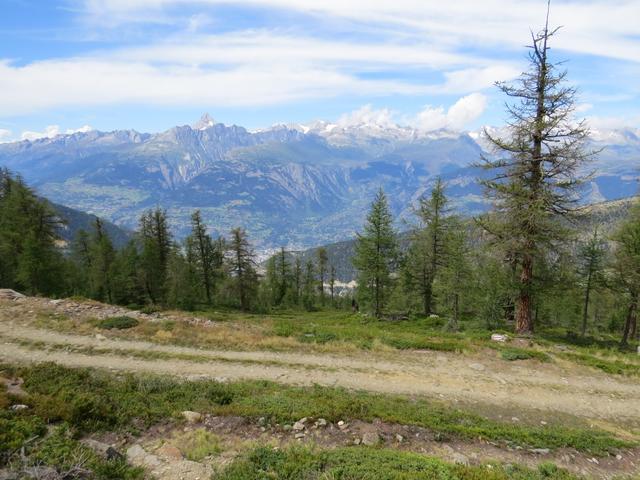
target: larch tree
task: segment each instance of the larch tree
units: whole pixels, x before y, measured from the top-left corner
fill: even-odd
[[[336,272],[335,268],[332,263],[329,268],[329,285],[330,297],[332,306],[335,306],[335,292]]]
[[[277,288],[278,288],[277,304],[282,304],[285,300],[290,289],[291,278],[290,265],[288,258],[288,253],[283,246],[281,247],[276,259],[276,265],[278,280]]]
[[[519,334],[531,334],[534,329],[532,310],[535,282],[535,263],[565,238],[566,231],[558,220],[572,212],[578,196],[576,191],[583,181],[583,166],[595,152],[586,151],[584,145],[589,133],[584,121],[576,121],[574,117],[576,89],[566,84],[567,72],[549,60],[549,42],[559,29],[550,30],[548,26],[549,9],[543,31],[533,35],[528,69],[513,83],[497,83],[498,88],[508,97],[507,110],[509,117],[504,135],[496,135],[485,129],[484,136],[495,149],[495,156],[484,156],[480,166],[493,173],[490,179],[480,179],[496,209],[491,216],[480,220],[481,224],[508,253],[513,260],[517,275],[517,292],[515,302],[515,331]]]
[[[317,260],[318,282],[318,290],[320,298],[321,305],[324,306],[325,302],[325,279],[327,271],[328,257],[326,248],[320,247],[317,251]]]
[[[142,273],[144,289],[152,304],[163,303],[165,296],[165,286],[169,259],[173,245],[171,233],[169,229],[166,211],[157,208],[146,212],[141,216],[139,235],[142,249],[139,263]]]
[[[293,271],[293,298],[295,306],[300,304],[302,288],[303,273],[302,270],[302,262],[300,256],[296,255],[294,262]]]
[[[445,328],[451,331],[457,331],[459,328],[459,323],[461,316],[462,305],[465,299],[465,293],[469,294],[469,287],[472,282],[472,270],[468,259],[470,251],[466,232],[464,226],[460,222],[450,223],[450,227],[447,232],[446,247],[444,254],[446,257],[441,270],[441,288],[445,306],[449,314],[449,321]]]
[[[617,281],[626,296],[627,306],[627,312],[621,342],[621,346],[625,347],[628,343],[629,339],[634,337],[637,333],[637,317],[640,304],[640,205],[636,203],[630,211],[628,218],[614,236],[616,246],[615,251],[614,269]]]
[[[420,296],[424,315],[427,316],[433,312],[435,305],[433,291],[433,285],[440,267],[444,266],[445,258],[445,243],[450,223],[444,184],[441,178],[437,178],[429,196],[425,196],[420,199],[419,207],[416,212],[420,221],[420,225],[413,233],[406,264],[406,272],[411,288]]]
[[[604,261],[606,253],[606,242],[599,236],[597,226],[591,237],[580,246],[578,253],[578,273],[582,280],[584,296],[582,314],[582,319],[581,334],[584,338],[586,334],[588,323],[589,310],[591,295],[594,289],[603,283],[603,277]]]
[[[309,259],[305,264],[303,281],[302,290],[302,300],[304,308],[308,310],[313,310],[315,303],[315,267],[313,261]]]
[[[100,218],[96,218],[94,224],[94,231],[90,246],[90,283],[92,287],[94,298],[111,303],[113,302],[113,283],[112,278],[113,272],[112,268],[116,253],[112,242],[104,227],[103,222]]]
[[[381,188],[373,201],[364,228],[364,232],[358,235],[356,241],[355,255],[353,263],[358,272],[358,295],[362,302],[369,305],[375,317],[381,317],[384,310],[389,292],[392,286],[391,273],[397,259],[397,239],[392,225],[393,221],[386,196]]]
[[[207,226],[203,222],[201,216],[200,211],[196,209],[191,218],[191,234],[186,238],[187,249],[190,254],[187,258],[193,262],[195,270],[200,278],[202,287],[204,291],[206,300],[208,304],[212,304],[215,287],[215,282],[221,268],[223,254],[218,245],[207,232]]]
[[[236,228],[231,231],[231,237],[228,246],[228,256],[229,268],[234,280],[235,289],[237,293],[240,308],[246,311],[250,309],[252,299],[251,295],[255,292],[257,281],[256,265],[254,253],[249,243],[247,235],[245,230],[241,228]]]

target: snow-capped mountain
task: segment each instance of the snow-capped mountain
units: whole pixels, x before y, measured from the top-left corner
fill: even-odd
[[[392,207],[399,216],[410,217],[412,205],[429,187],[436,175],[444,176],[453,204],[468,214],[486,209],[486,204],[476,178],[480,173],[468,166],[477,160],[485,148],[479,134],[445,131],[427,132],[385,121],[362,121],[314,122],[308,125],[278,125],[258,131],[217,123],[206,114],[198,122],[153,134],[124,130],[110,132],[86,131],[35,140],[0,144],[0,164],[20,173],[44,195],[56,202],[97,214],[129,228],[134,228],[143,210],[159,205],[166,208],[179,235],[187,233],[190,213],[197,207],[214,232],[223,233],[238,225],[246,227],[260,248],[282,245],[305,247],[351,237],[360,226],[375,191],[382,186],[390,197]],[[593,199],[616,199],[636,193],[640,148],[637,130],[598,132],[594,138],[596,146],[606,146],[597,163],[598,173],[584,195]]]

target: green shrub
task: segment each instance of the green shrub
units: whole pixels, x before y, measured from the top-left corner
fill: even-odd
[[[17,413],[5,411],[0,412],[0,467],[8,460],[9,455],[17,451],[24,445],[26,441],[42,436],[46,433],[46,426],[43,420],[37,417],[30,415],[24,415]]]
[[[237,459],[224,470],[217,478],[221,480],[251,480],[258,479],[287,480],[320,479],[363,480],[539,480],[547,479],[558,480],[571,480],[577,478],[567,472],[559,469],[542,472],[512,465],[470,466],[449,464],[437,459],[418,454],[388,449],[359,448],[339,448],[331,450],[320,450],[303,447],[295,447],[284,450],[276,450],[270,447],[259,447]]]
[[[550,360],[550,357],[546,353],[533,350],[529,350],[513,347],[509,347],[501,350],[501,355],[502,359],[509,361],[525,360],[530,359],[536,359],[545,362]]]
[[[461,344],[456,342],[437,342],[421,339],[397,338],[389,338],[384,340],[384,343],[394,348],[402,350],[412,349],[419,350],[423,350],[446,351],[451,352],[462,351],[463,349]]]
[[[335,334],[327,332],[322,332],[318,333],[306,333],[298,337],[298,341],[305,343],[315,343],[322,344],[330,342],[338,339],[338,336]]]
[[[583,365],[599,369],[610,374],[614,374],[632,376],[640,376],[640,365],[630,363],[626,363],[620,360],[611,360],[600,358],[596,356],[580,353],[561,352],[559,356]]]
[[[289,337],[295,334],[295,329],[294,325],[290,322],[286,321],[278,321],[273,328],[273,334],[277,336],[284,337]]]
[[[100,328],[105,329],[127,329],[135,327],[139,325],[139,321],[137,319],[126,316],[121,316],[117,317],[110,317],[102,320],[96,325]]]
[[[23,368],[19,375],[25,379],[24,387],[38,407],[38,398],[50,397],[69,404],[69,412],[59,414],[79,431],[92,431],[108,429],[130,430],[151,425],[176,416],[179,411],[192,410],[220,415],[233,415],[255,418],[263,416],[281,424],[309,416],[322,417],[333,422],[343,419],[380,420],[391,423],[421,426],[437,434],[469,439],[483,438],[490,441],[535,448],[571,448],[596,454],[602,454],[636,444],[619,439],[610,433],[596,429],[555,426],[536,426],[500,422],[429,400],[352,391],[328,387],[293,387],[265,381],[248,381],[229,383],[206,381],[190,382],[156,376],[114,375],[86,369],[70,369],[49,363]]]
[[[136,480],[144,478],[144,471],[140,468],[131,467],[122,459],[107,460],[100,457],[89,448],[84,446],[73,438],[67,425],[64,424],[56,428],[52,432],[33,453],[31,460],[54,468],[59,471],[67,471],[81,461],[83,467],[93,472],[92,478],[99,480]]]

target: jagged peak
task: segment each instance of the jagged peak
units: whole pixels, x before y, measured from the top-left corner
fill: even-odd
[[[192,125],[192,129],[197,130],[205,130],[215,125],[215,120],[208,114],[210,113],[205,112],[197,122]]]

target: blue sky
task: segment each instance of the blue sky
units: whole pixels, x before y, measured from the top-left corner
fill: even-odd
[[[315,119],[406,124],[427,130],[440,128],[473,129],[485,124],[500,125],[504,119],[502,100],[492,82],[513,79],[525,66],[529,29],[538,30],[545,16],[546,0],[460,0],[449,2],[422,0],[249,0],[233,2],[218,0],[1,0],[0,5],[0,141],[39,137],[89,127],[104,130],[132,127],[140,131],[159,131],[177,124],[190,124],[206,110],[218,121],[258,129],[275,123],[308,122]],[[564,26],[552,44],[554,60],[566,60],[570,79],[580,90],[579,114],[587,117],[594,129],[640,127],[640,0],[556,1],[552,3],[551,24]]]

